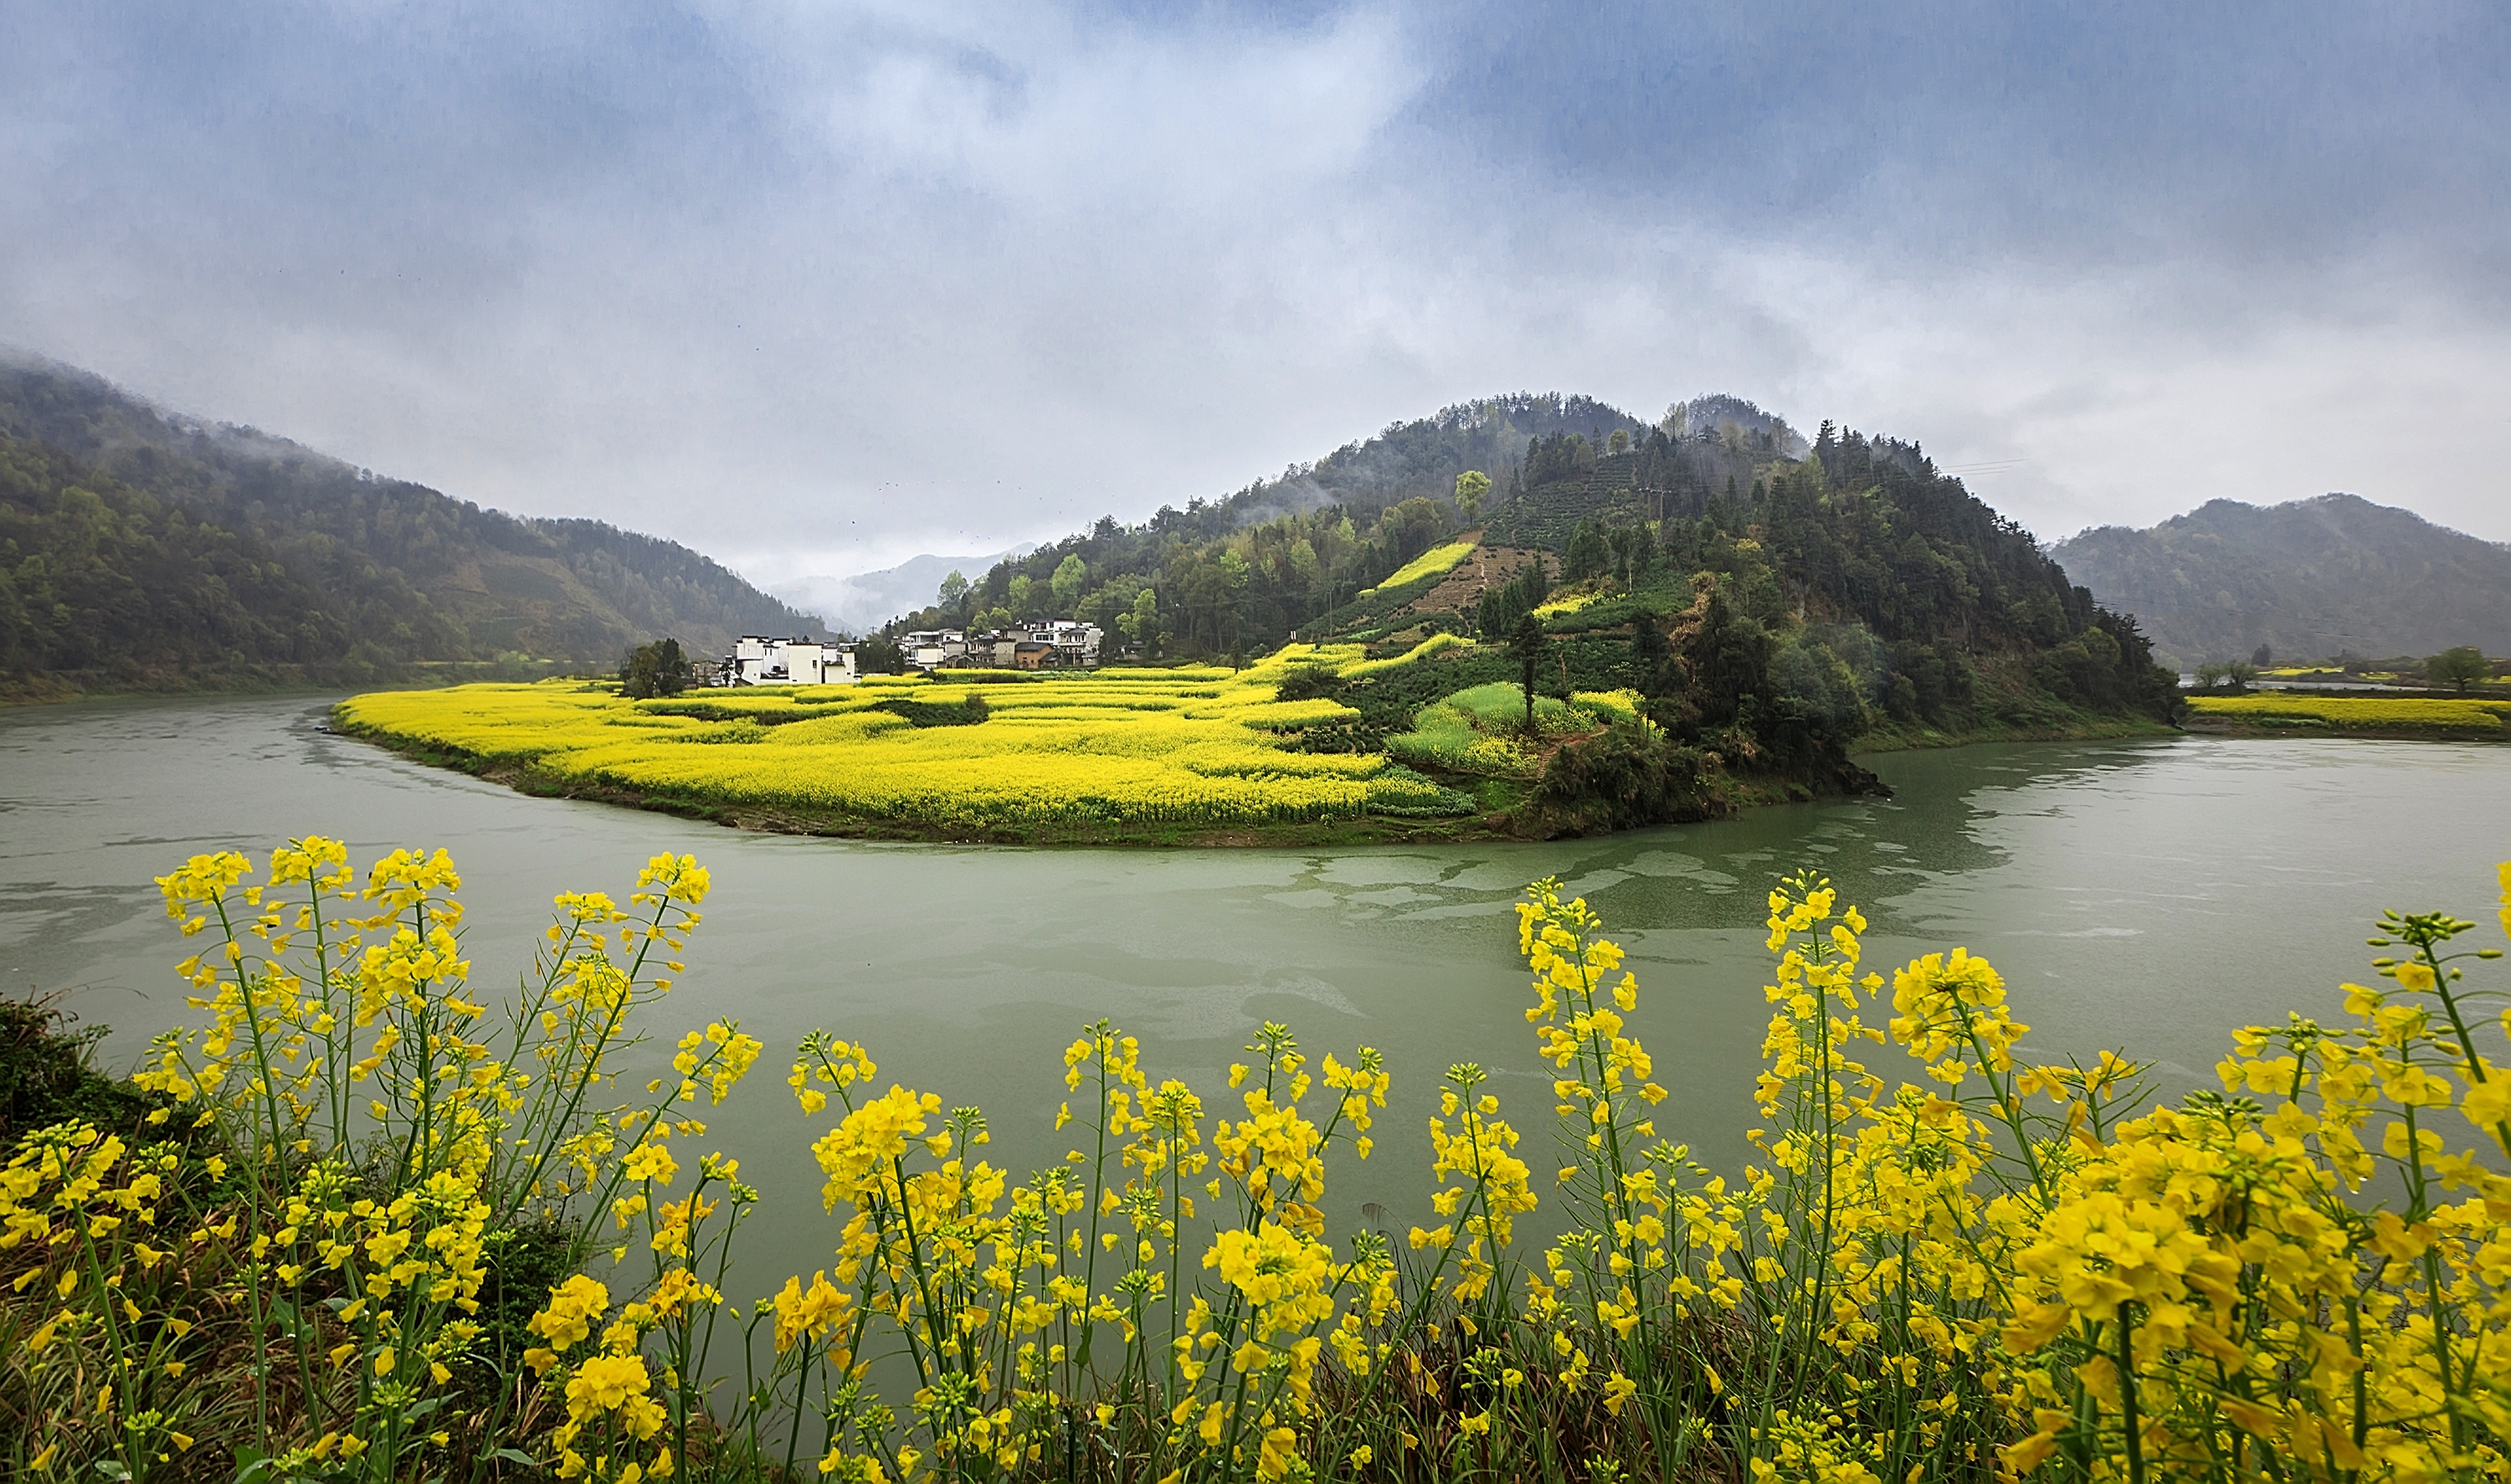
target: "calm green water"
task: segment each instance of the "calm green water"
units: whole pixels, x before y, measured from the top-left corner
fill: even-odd
[[[1765,1007],[1761,918],[1767,882],[1801,862],[1829,875],[1874,918],[1873,965],[1959,943],[1998,963],[2039,1054],[2129,1046],[2183,1088],[2207,1075],[2232,1027],[2299,1008],[2333,1012],[2340,980],[2364,975],[2366,924],[2382,906],[2447,907],[2492,923],[2492,863],[2511,856],[2511,748],[2296,739],[1982,747],[1877,759],[1896,800],[1768,808],[1738,821],[1571,842],[1324,851],[1129,852],[870,845],[740,834],[621,808],[540,800],[407,762],[319,729],[323,704],[300,699],[95,703],[0,712],[0,987],[67,991],[80,1013],[117,1027],[105,1055],[123,1063],[181,1011],[177,941],[150,879],[191,853],[315,832],[346,837],[360,862],[397,844],[447,846],[463,867],[477,982],[510,984],[559,889],[629,890],[637,863],[660,849],[698,853],[717,884],[663,1034],[733,1015],[771,1048],[753,1079],[715,1118],[715,1133],[768,1193],[744,1268],[762,1276],[824,1265],[836,1226],[819,1214],[807,1123],[778,1082],[788,1047],[814,1026],[870,1043],[886,1075],[989,1111],[995,1162],[1022,1173],[1062,1153],[1041,1117],[1062,1099],[1060,1050],[1083,1021],[1104,1015],[1142,1037],[1146,1070],[1193,1082],[1218,1112],[1225,1067],[1261,1020],[1289,1021],[1311,1051],[1376,1044],[1396,1072],[1395,1095],[1370,1165],[1335,1168],[1329,1211],[1343,1230],[1371,1199],[1403,1224],[1425,1215],[1426,1117],[1440,1071],[1456,1060],[1482,1062],[1542,1169],[1550,1098],[1527,1026],[1510,903],[1526,879],[1556,874],[1591,900],[1628,948],[1643,993],[1634,1024],[1674,1094],[1660,1124],[1718,1163],[1739,1162]]]

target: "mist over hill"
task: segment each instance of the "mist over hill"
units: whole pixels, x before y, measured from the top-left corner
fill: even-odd
[[[2210,660],[2246,659],[2262,644],[2280,660],[2427,655],[2453,645],[2475,644],[2490,654],[2511,653],[2511,548],[2431,523],[2411,511],[2340,492],[2265,507],[2220,498],[2147,529],[2094,527],[2052,546],[2049,553],[2105,606],[2136,614],[2159,655],[2183,667]]]
[[[712,560],[676,543],[589,520],[516,517],[367,471],[264,432],[171,413],[90,373],[32,357],[0,358],[0,690],[24,693],[367,682],[416,677],[431,667],[613,665],[628,646],[669,634],[696,652],[721,652],[741,631],[795,632],[825,627],[816,616],[770,597]]]
[[[985,555],[953,557],[923,554],[889,568],[840,575],[811,575],[774,586],[770,594],[800,609],[822,615],[828,623],[847,632],[859,632],[876,628],[898,613],[917,608],[930,601],[942,581],[953,570],[966,574],[981,573],[1003,560],[1024,555],[1029,548],[1025,543]]]

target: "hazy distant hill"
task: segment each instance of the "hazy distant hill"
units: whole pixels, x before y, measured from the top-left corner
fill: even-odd
[[[2104,606],[2136,614],[2159,653],[2187,665],[2211,659],[2247,658],[2262,643],[2279,658],[2319,659],[2349,651],[2367,657],[2430,654],[2455,644],[2475,644],[2492,654],[2511,653],[2511,548],[2437,526],[2405,509],[2376,505],[2352,494],[2336,493],[2268,507],[2218,499],[2144,531],[2110,526],[2090,529],[2051,547],[2051,553]]]
[[[772,594],[799,608],[821,614],[832,626],[859,633],[875,629],[900,613],[919,608],[934,601],[938,586],[954,569],[974,580],[1002,560],[1026,554],[1030,547],[1025,544],[986,555],[955,557],[920,555],[890,568],[839,576],[815,574],[771,588]]]
[[[22,692],[368,681],[442,662],[544,660],[607,665],[636,643],[670,634],[696,652],[721,652],[742,630],[793,632],[825,627],[695,551],[596,521],[518,518],[363,470],[275,436],[171,414],[93,375],[48,362],[0,359],[0,689]]]

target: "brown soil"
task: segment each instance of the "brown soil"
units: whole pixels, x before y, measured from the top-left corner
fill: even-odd
[[[1478,546],[1437,585],[1396,612],[1423,614],[1472,611],[1487,589],[1506,583],[1536,560],[1557,567],[1546,553],[1537,550]]]

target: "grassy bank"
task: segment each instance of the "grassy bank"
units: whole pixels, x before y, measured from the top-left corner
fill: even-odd
[[[1958,747],[1984,743],[2125,739],[2159,739],[2182,735],[2183,728],[2142,717],[2080,715],[2060,720],[2042,719],[2025,722],[1985,721],[1964,726],[1947,727],[1885,721],[1860,735],[1853,746],[1854,756]]]
[[[2242,735],[2320,735],[2468,741],[2511,741],[2511,700],[2433,697],[2360,697],[2256,693],[2237,695],[2202,695],[2189,697],[2186,726],[2190,731]]]

